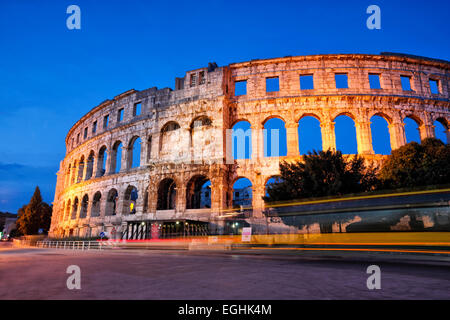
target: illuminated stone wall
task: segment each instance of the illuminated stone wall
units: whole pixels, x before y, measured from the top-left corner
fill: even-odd
[[[322,55],[289,57],[236,63],[221,67],[211,64],[207,67],[187,72],[185,77],[176,79],[175,90],[151,88],[142,91],[130,90],[100,104],[79,120],[70,130],[66,138],[67,152],[58,173],[51,229],[52,236],[95,236],[101,231],[115,231],[118,236],[128,220],[189,219],[206,221],[218,219],[232,206],[233,184],[240,177],[247,177],[252,183],[253,213],[255,217],[261,216],[264,205],[262,198],[267,180],[278,174],[278,161],[301,159],[297,132],[299,120],[306,116],[313,116],[320,121],[323,149],[336,149],[334,122],[339,115],[348,115],[355,122],[358,152],[369,160],[382,161],[385,156],[374,154],[370,122],[372,116],[379,115],[388,121],[391,148],[395,149],[405,144],[404,118],[409,117],[417,121],[421,139],[434,136],[434,121],[439,120],[447,130],[447,140],[450,119],[449,84],[450,66],[448,62],[411,56],[350,54],[346,55]],[[274,117],[283,120],[286,129],[287,157],[263,157],[263,130],[265,122]],[[251,159],[230,160],[231,141],[230,130],[238,121],[248,121],[251,125]],[[187,200],[196,181],[211,180],[211,208],[187,208]],[[165,186],[164,180],[175,184],[174,208],[158,210],[158,200]],[[313,75],[314,89],[302,90],[300,86],[300,75]],[[140,165],[133,168],[132,160],[137,138],[141,140]],[[266,92],[266,78],[278,77],[279,91]],[[347,74],[348,88],[336,89],[335,74]],[[246,81],[246,95],[234,96],[235,81]],[[370,89],[368,74],[379,75],[381,89]],[[116,148],[120,143],[122,147],[120,171],[114,171],[117,161]],[[400,76],[410,77],[411,91],[403,90]],[[429,79],[437,81],[439,93],[431,93]],[[128,191],[134,188],[138,191],[137,201],[130,200]],[[107,150],[106,166],[103,171],[102,150]],[[117,198],[107,201],[112,189],[117,190]],[[130,213],[129,202],[133,202],[135,213]],[[108,115],[108,127],[103,127],[104,117]],[[140,115],[135,112],[136,104],[140,104]],[[117,120],[123,108],[123,120]]]

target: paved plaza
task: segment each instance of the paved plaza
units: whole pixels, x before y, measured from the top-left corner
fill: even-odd
[[[382,261],[376,262],[376,258],[371,260],[320,258],[300,253],[296,255],[242,254],[210,252],[140,250],[79,251],[27,248],[15,248],[1,243],[0,248],[0,299],[219,299],[450,299],[450,270],[448,262],[441,265]],[[366,284],[367,279],[366,268],[372,264],[378,264],[381,269],[381,290],[368,290]],[[78,265],[81,271],[81,290],[69,290],[65,284],[69,275],[66,271],[69,265]]]

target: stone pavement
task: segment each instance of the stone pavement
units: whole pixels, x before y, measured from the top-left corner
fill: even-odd
[[[367,261],[355,259],[337,259],[330,255],[327,259],[302,254],[287,256],[263,254],[255,255],[233,253],[143,250],[93,251],[86,252],[65,250],[26,248],[6,248],[3,244],[0,248],[0,299],[267,299],[450,299],[450,269],[447,264],[439,265],[423,265],[415,263],[394,262],[375,257]],[[366,281],[369,276],[365,271],[370,264],[377,264],[381,269],[381,290],[367,290]],[[69,275],[65,271],[69,265],[78,265],[81,270],[81,290],[69,290],[65,284]]]

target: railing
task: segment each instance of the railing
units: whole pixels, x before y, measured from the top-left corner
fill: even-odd
[[[35,247],[44,248],[66,249],[69,250],[99,250],[111,248],[111,243],[104,241],[48,241],[38,241]]]

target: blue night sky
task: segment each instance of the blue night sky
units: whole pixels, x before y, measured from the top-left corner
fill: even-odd
[[[450,60],[450,51],[448,15],[450,8],[450,1],[249,1],[158,1],[72,1],[2,0],[0,4],[0,33],[2,41],[0,56],[0,211],[14,212],[29,200],[36,185],[40,187],[45,201],[52,202],[58,167],[65,154],[64,139],[71,126],[81,117],[99,103],[132,88],[140,90],[154,86],[174,88],[174,77],[185,75],[185,71],[205,66],[213,60],[220,66],[250,59],[328,53],[364,53],[377,54],[384,51],[406,53]],[[81,9],[81,30],[68,30],[66,26],[66,7],[76,3]],[[369,30],[366,26],[366,8],[374,3],[381,8],[381,30]],[[346,141],[350,131],[337,131],[338,139]],[[414,127],[408,125],[410,140],[416,133]],[[342,148],[351,151],[356,147],[346,143]],[[312,119],[306,126],[312,130],[316,129]],[[320,138],[314,137],[310,143],[320,143]],[[379,145],[380,152],[386,151],[386,146]],[[385,133],[380,129],[380,138]]]

